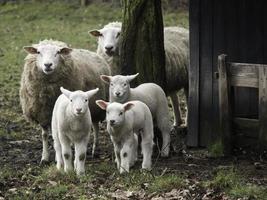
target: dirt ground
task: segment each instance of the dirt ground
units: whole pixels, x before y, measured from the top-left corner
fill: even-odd
[[[162,192],[157,191],[151,193],[146,191],[146,183],[140,183],[141,190],[130,192],[124,188],[112,190],[101,196],[97,196],[94,187],[108,187],[113,181],[105,177],[113,175],[105,171],[99,172],[94,180],[91,195],[87,195],[88,199],[94,198],[107,199],[111,198],[116,199],[231,199],[220,186],[212,187],[206,187],[202,184],[207,182],[213,178],[217,171],[225,170],[226,176],[229,170],[233,169],[245,179],[246,184],[252,184],[262,187],[266,187],[267,183],[267,163],[266,154],[260,155],[240,149],[236,151],[232,157],[224,158],[212,158],[205,149],[189,149],[184,146],[184,142],[185,134],[178,135],[173,133],[172,138],[173,147],[170,158],[162,159],[157,156],[157,147],[155,150],[153,161],[153,173],[157,176],[164,176],[170,174],[174,174],[184,179],[184,183],[182,187],[172,188],[167,191],[162,187]],[[39,166],[42,146],[41,143],[40,130],[34,128],[22,126],[5,121],[0,121],[1,125],[5,127],[6,131],[10,133],[15,132],[23,132],[27,137],[19,139],[15,139],[7,136],[0,136],[0,169],[9,169],[9,171],[15,172],[15,175],[5,176],[0,179],[0,199],[16,199],[21,192],[19,188],[28,189],[37,194],[43,189],[35,185],[36,178],[41,174],[43,169],[50,166]],[[89,147],[88,154],[87,165],[92,166],[101,163],[105,163],[114,167],[114,161],[112,147],[110,140],[103,124],[101,128],[100,144],[97,158],[92,159]],[[50,146],[51,159],[50,167],[55,165],[53,160],[54,154],[51,136],[50,139]],[[74,195],[67,197],[63,195],[62,199],[80,199]],[[141,164],[141,156],[134,168],[138,170]],[[251,196],[238,199],[258,199],[257,196]],[[35,199],[43,199],[38,197]]]

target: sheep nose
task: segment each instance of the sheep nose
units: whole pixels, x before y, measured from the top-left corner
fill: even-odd
[[[117,97],[118,96],[120,95],[120,92],[117,92],[115,93]]]
[[[113,48],[113,46],[107,46],[104,48],[108,51],[111,51]]]
[[[52,63],[45,63],[45,65],[44,63],[45,67],[49,69],[50,67],[51,69]]]
[[[116,120],[110,120],[110,124],[113,125],[114,125],[115,121]]]
[[[77,108],[76,110],[79,114],[82,110],[81,108]]]

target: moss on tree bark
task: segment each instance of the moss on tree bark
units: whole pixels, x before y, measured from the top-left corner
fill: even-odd
[[[163,23],[161,7],[161,0],[124,0],[124,14],[122,30],[122,39],[120,49],[121,56],[120,57],[120,65],[122,74],[133,74],[138,72],[139,76],[137,80],[138,83],[149,82],[154,82],[158,84],[165,89],[166,78],[165,73],[165,56],[163,38]]]

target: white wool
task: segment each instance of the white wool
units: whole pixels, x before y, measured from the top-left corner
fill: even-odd
[[[181,116],[180,114],[179,101],[178,97],[176,93],[183,88],[187,99],[188,93],[188,76],[189,54],[189,32],[187,29],[180,27],[164,27],[164,44],[166,60],[166,80],[167,90],[166,92],[171,98],[174,110],[174,126],[179,126],[182,122]],[[119,27],[121,30],[122,23],[118,22],[112,22],[102,27],[104,28],[97,31],[103,32],[103,36],[98,38],[98,44],[97,53],[105,59],[109,64],[111,68],[112,75],[120,74],[121,71],[114,60],[119,59],[119,44],[118,46],[119,40],[117,38],[111,41],[114,37],[119,31]],[[112,44],[114,53],[109,55],[106,51],[105,46]]]
[[[48,137],[51,124],[52,113],[55,102],[60,94],[60,85],[71,90],[89,90],[97,87],[101,89],[95,98],[102,98],[106,99],[108,92],[105,84],[100,81],[100,74],[110,74],[109,66],[102,57],[91,51],[80,49],[70,49],[67,44],[59,41],[49,40],[45,40],[31,46],[23,48],[28,52],[28,54],[25,59],[25,63],[21,79],[20,94],[20,101],[23,113],[27,120],[34,122],[42,127],[43,148],[41,161],[48,161],[49,157],[48,144]],[[95,138],[93,152],[97,143],[98,127],[98,122],[104,118],[104,112],[99,109],[94,103],[90,103],[90,107],[93,119],[94,133]],[[48,69],[46,65],[49,65]]]
[[[141,135],[142,140],[141,145],[143,157],[142,168],[150,170],[152,162],[151,160],[153,148],[153,121],[151,113],[148,107],[143,103],[139,101],[131,101],[124,104],[116,103],[118,102],[109,103],[101,101],[95,102],[101,107],[106,110],[107,130],[110,135],[112,142],[113,142],[117,165],[118,170],[122,173],[125,172],[129,172],[130,167],[134,164],[137,159],[137,153],[138,139],[137,135]]]
[[[109,91],[109,98],[110,102],[115,102],[124,103],[128,101],[132,101],[137,100],[145,103],[149,108],[155,121],[157,126],[160,130],[162,134],[163,143],[162,145],[161,156],[166,157],[169,155],[170,139],[170,133],[171,129],[170,122],[170,118],[168,110],[168,102],[165,94],[162,88],[156,84],[152,83],[146,83],[142,84],[135,88],[130,88],[130,82],[135,79],[138,74],[134,75],[126,76],[119,75],[113,76],[101,76],[102,80],[110,84]]]
[[[98,88],[90,91],[86,92],[79,91],[71,92],[61,87],[62,94],[58,97],[53,110],[52,121],[52,134],[54,141],[54,148],[56,152],[56,157],[57,169],[61,170],[64,165],[64,171],[68,172],[73,170],[72,161],[72,153],[71,144],[74,144],[75,150],[74,168],[77,174],[80,175],[85,173],[85,167],[84,169],[87,147],[89,140],[92,123],[90,110],[88,106],[88,102],[90,98],[98,92]]]

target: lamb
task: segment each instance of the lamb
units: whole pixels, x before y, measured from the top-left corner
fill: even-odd
[[[152,162],[151,160],[153,149],[153,122],[151,113],[147,105],[139,101],[131,101],[124,104],[118,103],[117,102],[109,103],[99,99],[96,103],[99,107],[106,111],[107,129],[113,143],[117,166],[120,173],[129,172],[129,169],[134,163],[137,159],[137,153],[138,139],[136,134],[141,134],[142,141],[141,144],[143,157],[142,168],[150,171]]]
[[[74,92],[70,92],[70,91],[61,87],[60,89],[62,93],[56,101],[53,111],[51,129],[52,127],[52,134],[54,142],[54,148],[56,152],[56,157],[57,169],[61,170],[64,164],[64,171],[69,172],[73,170],[72,161],[72,153],[71,144],[74,144],[75,148],[74,168],[78,176],[85,173],[85,168],[84,168],[86,156],[87,147],[89,140],[91,129],[92,123],[90,110],[88,106],[88,102],[91,97],[97,93],[99,88],[85,92],[78,90]]]
[[[118,75],[114,76],[101,75],[101,79],[106,83],[109,84],[109,101],[112,102],[126,103],[128,101],[138,100],[146,104],[149,108],[156,123],[162,134],[162,141],[163,139],[162,145],[161,156],[166,158],[169,154],[171,125],[170,127],[170,118],[168,110],[168,102],[164,92],[162,88],[156,84],[152,83],[146,83],[142,84],[135,88],[130,88],[130,82],[138,76],[138,74],[127,76]]]
[[[179,99],[176,93],[183,88],[185,93],[186,99],[188,99],[188,76],[189,54],[189,30],[179,27],[165,27],[164,30],[164,42],[166,61],[166,84],[167,88],[166,92],[168,96],[170,96],[173,107],[174,113],[174,127],[179,126],[182,122],[181,113],[180,115]],[[119,38],[121,30],[121,22],[113,22],[106,25],[102,29],[89,31],[90,34],[98,38],[98,44],[97,53],[104,58],[105,58],[111,67],[112,75],[120,74],[119,66],[116,66],[115,61],[119,59]],[[185,119],[185,124],[187,121]]]
[[[71,90],[89,90],[97,87],[101,91],[93,98],[101,98],[106,99],[108,94],[108,89],[99,77],[102,74],[110,75],[110,70],[108,64],[99,56],[96,53],[81,49],[71,49],[63,42],[51,40],[45,40],[31,46],[24,47],[24,50],[29,53],[25,59],[24,69],[21,77],[20,94],[20,101],[23,113],[25,115],[26,119],[41,126],[42,130],[42,138],[43,146],[41,163],[48,162],[49,158],[48,145],[48,135],[51,125],[52,111],[56,100],[60,93],[60,85]],[[98,108],[94,103],[90,103],[90,107],[93,121],[94,135],[94,143],[92,152],[93,156],[97,144],[98,126],[98,122],[105,118],[105,112]]]

